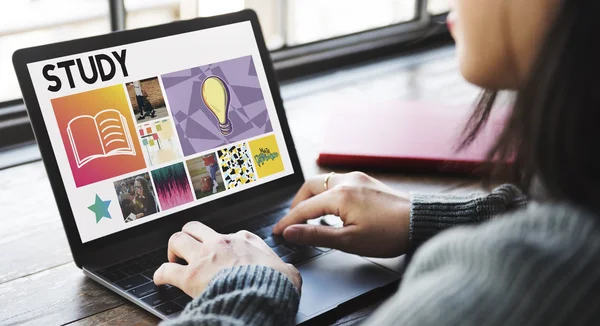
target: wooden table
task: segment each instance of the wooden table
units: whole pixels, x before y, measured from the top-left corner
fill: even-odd
[[[63,325],[98,325],[102,324],[153,325],[160,320],[89,279],[74,265],[46,173],[40,161],[0,171],[0,324]],[[476,89],[466,84],[458,74],[452,47],[383,61],[284,85],[283,92],[288,117],[305,176],[327,172],[315,164],[318,146],[331,110],[342,100],[359,101],[368,98],[373,102],[395,99],[422,99],[454,104],[471,104],[476,94]],[[369,172],[399,191],[470,191],[477,188],[478,180],[450,177],[371,172]],[[371,313],[386,296],[360,301],[348,311],[335,311],[329,320],[338,325],[349,325],[358,323]]]

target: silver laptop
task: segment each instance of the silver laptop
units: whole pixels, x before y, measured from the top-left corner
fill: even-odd
[[[87,276],[162,319],[175,318],[192,299],[176,287],[155,285],[152,280],[153,273],[166,259],[167,239],[189,221],[198,220],[223,233],[246,229],[260,236],[284,261],[297,265],[304,279],[297,323],[307,321],[372,290],[397,281],[401,274],[395,265],[323,248],[294,246],[271,234],[272,227],[288,210],[290,201],[304,180],[289,128],[269,54],[255,13],[246,9],[238,13],[186,21],[20,50],[14,54],[13,60],[24,98],[76,264]]]

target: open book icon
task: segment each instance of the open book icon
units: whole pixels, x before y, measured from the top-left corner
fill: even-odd
[[[118,155],[136,155],[135,150],[129,130],[126,119],[119,111],[112,109],[107,109],[98,113],[94,116],[86,115],[77,116],[68,123],[67,131],[78,168],[95,159],[100,158]]]

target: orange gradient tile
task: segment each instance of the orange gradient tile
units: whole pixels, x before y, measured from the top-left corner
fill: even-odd
[[[139,170],[146,167],[144,158],[136,131],[136,125],[132,118],[125,91],[122,85],[113,86],[51,100],[71,169],[77,187],[83,186]]]

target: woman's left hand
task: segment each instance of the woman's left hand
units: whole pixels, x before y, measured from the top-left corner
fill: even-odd
[[[227,235],[220,234],[200,222],[188,222],[181,231],[172,235],[168,244],[168,263],[164,263],[154,274],[154,281],[157,285],[170,284],[179,288],[192,297],[197,297],[205,290],[211,280],[220,270],[239,265],[260,265],[270,267],[286,275],[300,292],[302,281],[301,277],[298,271],[293,265],[284,263],[261,238],[247,231],[240,231],[236,233]],[[184,260],[189,264],[185,265],[176,263],[177,257]]]

